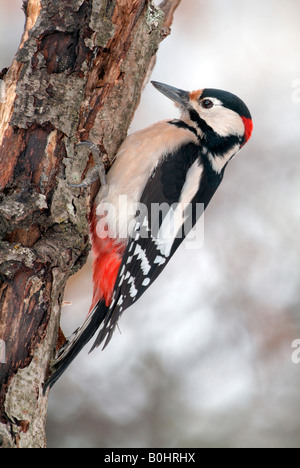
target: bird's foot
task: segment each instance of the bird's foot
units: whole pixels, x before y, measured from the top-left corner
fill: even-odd
[[[88,140],[79,143],[76,145],[77,147],[84,146],[88,147],[93,156],[94,161],[95,165],[89,170],[86,176],[83,181],[79,184],[74,184],[69,183],[70,186],[77,188],[88,187],[94,182],[99,179],[102,187],[107,185],[104,165],[100,155],[100,151],[97,145],[92,142]]]

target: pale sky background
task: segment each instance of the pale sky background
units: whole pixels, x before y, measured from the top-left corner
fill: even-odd
[[[292,362],[292,341],[300,337],[299,271],[300,127],[300,0],[256,0],[250,1],[240,0],[183,0],[175,15],[171,35],[161,44],[152,78],[188,90],[209,87],[221,88],[237,94],[246,102],[253,116],[254,130],[252,139],[227,168],[224,180],[205,214],[205,241],[202,249],[190,250],[182,246],[157,281],[135,306],[125,312],[120,322],[121,335],[117,331],[106,351],[95,350],[91,355],[85,349],[54,388],[50,398],[48,422],[48,446],[56,447],[300,447],[300,365]],[[74,304],[62,311],[62,326],[67,335],[85,318],[91,299],[91,258],[84,269],[69,282],[64,298]],[[0,0],[0,67],[9,66],[18,45],[23,26],[22,0]],[[177,109],[149,84],[145,90],[130,130],[134,131],[159,120],[178,116]]]

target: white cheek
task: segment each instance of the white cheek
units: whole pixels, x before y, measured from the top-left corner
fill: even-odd
[[[243,136],[245,131],[244,124],[240,116],[235,112],[229,109],[217,104],[212,108],[207,110],[199,107],[198,111],[202,119],[205,120],[208,125],[213,128],[214,131],[221,136],[224,137],[231,135]]]

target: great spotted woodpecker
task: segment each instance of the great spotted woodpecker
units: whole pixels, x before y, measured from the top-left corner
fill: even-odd
[[[233,94],[218,89],[205,89],[189,92],[158,82],[152,82],[156,89],[175,102],[181,111],[180,119],[159,122],[126,138],[120,148],[106,179],[100,164],[100,177],[102,186],[96,197],[90,216],[90,233],[94,257],[93,272],[94,293],[90,311],[84,323],[62,347],[53,366],[53,372],[45,387],[52,386],[83,347],[95,334],[100,329],[91,350],[104,342],[104,348],[110,340],[121,314],[139,298],[159,275],[190,230],[204,211],[222,180],[226,166],[250,137],[253,128],[251,115],[243,101]],[[90,146],[95,158],[100,159],[95,146],[89,142],[82,143]],[[78,186],[85,186],[96,178],[92,175],[89,181]],[[158,209],[163,205],[168,207],[164,210]],[[159,208],[153,211],[153,205]]]

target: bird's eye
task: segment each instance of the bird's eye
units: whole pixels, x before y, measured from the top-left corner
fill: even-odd
[[[208,109],[212,108],[214,104],[213,103],[212,101],[208,99],[203,99],[205,100],[202,100],[200,104],[202,108],[207,109]]]

